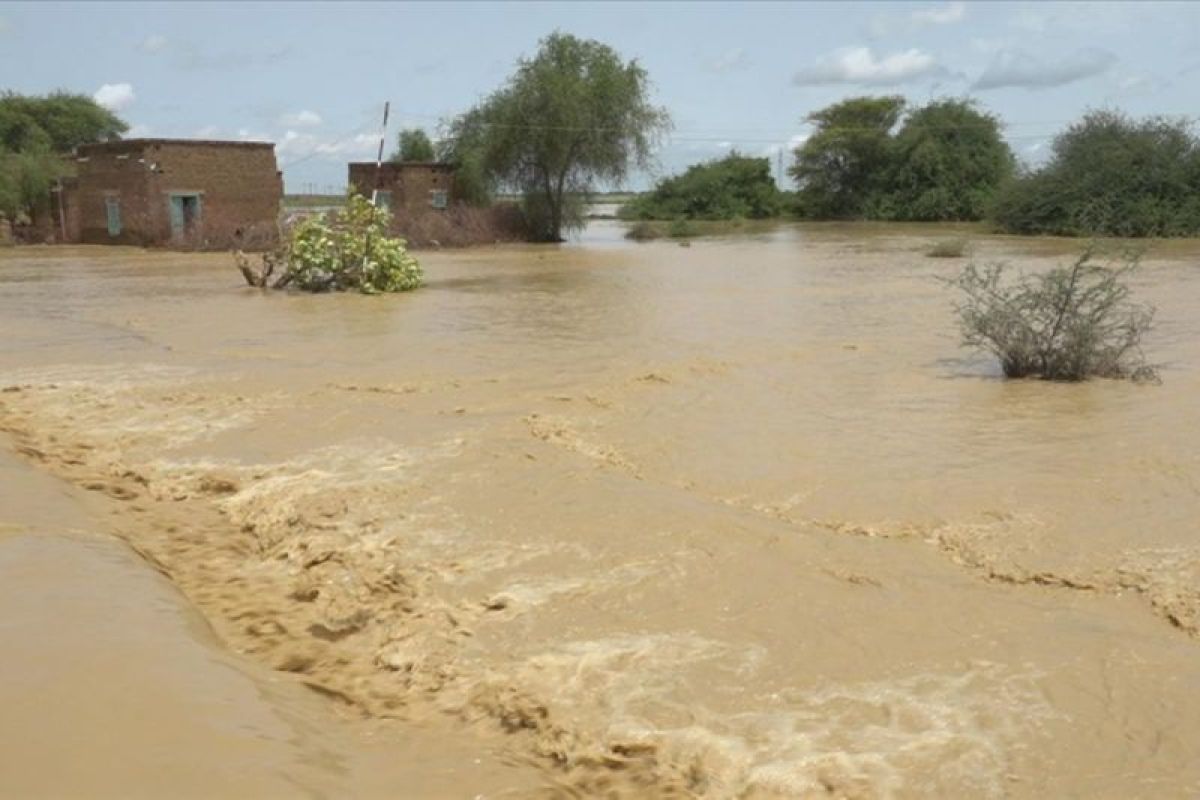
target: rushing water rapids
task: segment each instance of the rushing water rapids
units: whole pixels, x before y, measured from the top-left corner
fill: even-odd
[[[532,766],[545,793],[753,797],[1186,797],[1200,792],[1200,450],[1200,245],[1185,243],[1152,251],[1134,287],[1160,310],[1147,354],[1162,366],[1163,384],[1003,382],[989,360],[960,352],[945,277],[962,262],[924,257],[930,229],[806,226],[731,240],[625,246],[603,232],[585,245],[425,254],[428,288],[399,297],[268,295],[240,287],[228,257],[98,249],[23,249],[0,255],[0,423],[14,452],[86,493],[94,525],[126,541],[180,587],[226,645],[328,697],[326,714],[438,724],[449,754],[478,739],[523,769],[495,772],[489,796],[527,796]],[[976,254],[1036,269],[1070,258],[1070,243],[981,238]]]

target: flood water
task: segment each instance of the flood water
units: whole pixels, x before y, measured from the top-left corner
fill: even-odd
[[[950,229],[894,226],[784,226],[760,236],[626,245],[618,223],[597,223],[574,245],[422,253],[428,288],[396,297],[267,295],[243,287],[228,257],[102,248],[34,248],[0,252],[0,425],[16,458],[79,497],[81,521],[63,522],[57,502],[22,502],[20,548],[42,548],[27,537],[82,527],[127,543],[183,594],[235,662],[304,699],[259,701],[307,730],[296,742],[344,754],[411,749],[389,772],[287,773],[309,794],[396,796],[406,775],[433,771],[421,796],[895,797],[1190,797],[1200,792],[1200,465],[1200,241],[1154,246],[1134,281],[1137,297],[1159,306],[1146,354],[1161,366],[1162,384],[1005,382],[990,359],[959,350],[950,293],[941,282],[964,262],[923,256],[929,243]],[[1069,260],[1078,243],[976,236],[975,257],[1037,269]],[[39,558],[46,583],[56,582],[57,543],[31,555],[0,549],[0,558]],[[196,759],[223,762],[227,745],[197,737],[186,746]],[[121,738],[121,721],[90,719],[97,736]]]

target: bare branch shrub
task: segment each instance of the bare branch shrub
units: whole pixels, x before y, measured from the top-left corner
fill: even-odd
[[[1125,279],[1138,267],[1138,256],[1127,254],[1116,268],[1095,263],[1095,250],[1089,247],[1069,266],[1059,266],[1043,274],[1022,276],[1014,281],[1005,281],[1006,265],[994,264],[982,267],[971,263],[950,283],[962,292],[962,298],[956,306],[964,345],[993,353],[1000,361],[1005,377],[1037,377],[1048,380],[1079,381],[1094,377],[1157,381],[1156,369],[1145,361],[1141,348],[1142,337],[1151,329],[1154,307],[1133,302]]]

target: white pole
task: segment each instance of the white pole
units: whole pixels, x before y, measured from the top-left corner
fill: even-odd
[[[377,161],[377,167],[371,201],[373,206],[377,205],[377,201],[382,169],[382,161],[385,144],[388,118],[390,105],[390,101],[385,101],[380,141],[378,150]]]

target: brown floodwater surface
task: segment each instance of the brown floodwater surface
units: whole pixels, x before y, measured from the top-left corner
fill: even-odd
[[[1154,244],[1134,282],[1136,296],[1159,307],[1146,354],[1161,366],[1162,384],[1005,382],[990,359],[959,350],[950,293],[942,282],[964,263],[922,255],[947,228],[789,224],[734,238],[627,246],[616,223],[596,223],[581,243],[560,247],[504,247],[422,254],[429,286],[402,297],[268,295],[242,287],[228,257],[102,248],[17,249],[0,256],[0,422],[16,454],[85,498],[80,526],[123,539],[176,585],[231,653],[307,696],[302,707],[267,694],[263,710],[320,730],[321,714],[338,721],[338,739],[297,739],[304,747],[382,755],[408,741],[405,759],[385,774],[365,769],[295,777],[332,795],[401,792],[408,769],[428,796],[567,795],[742,797],[1193,797],[1200,791],[1200,431],[1200,242]],[[1037,270],[1069,259],[1078,243],[976,236],[975,256]],[[26,502],[21,513],[49,532],[64,528],[47,503]],[[193,746],[220,762],[228,742]],[[460,763],[463,784],[444,783]]]

